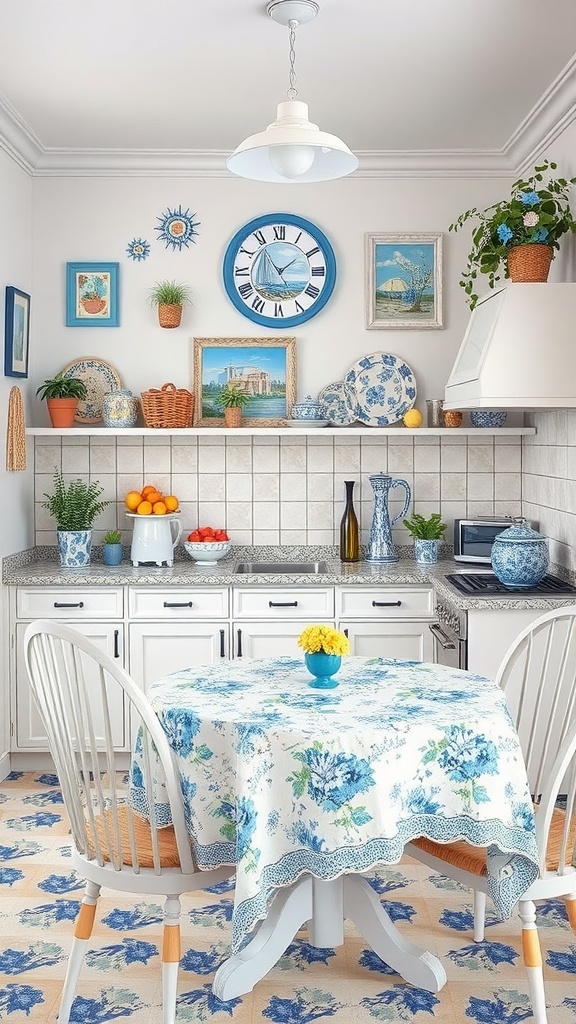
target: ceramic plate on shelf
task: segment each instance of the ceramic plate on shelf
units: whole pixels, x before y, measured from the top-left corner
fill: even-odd
[[[329,384],[323,388],[318,397],[322,416],[331,426],[347,426],[358,420],[356,395],[354,387],[344,381],[337,381]]]
[[[352,365],[345,376],[345,382],[354,388],[357,403],[356,418],[361,422],[369,426],[387,426],[400,420],[406,412],[412,408],[416,399],[417,391],[415,378],[412,370],[403,360],[389,353],[383,352],[377,352],[364,356]]]
[[[122,387],[121,378],[115,368],[105,361],[97,358],[87,357],[68,363],[61,371],[63,376],[77,378],[83,381],[87,389],[87,398],[79,401],[75,420],[80,423],[93,424],[102,422],[102,404],[105,394]]]

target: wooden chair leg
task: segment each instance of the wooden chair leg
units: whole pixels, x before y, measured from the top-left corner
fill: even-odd
[[[165,901],[164,910],[162,961],[163,1024],[175,1024],[179,965],[181,954],[180,931],[180,921],[181,905],[179,897],[169,897]]]
[[[542,956],[536,924],[536,909],[533,901],[519,901],[519,913],[522,923],[522,949],[524,962],[527,969],[534,1024],[547,1024],[547,1017],[542,962]]]
[[[573,931],[576,932],[576,895],[574,895],[565,897],[565,901],[569,922]]]
[[[88,942],[92,932],[98,898],[100,893],[100,886],[93,882],[87,881],[85,892],[75,924],[74,937],[67,968],[58,1019],[58,1024],[68,1024],[79,975],[84,959]]]
[[[474,890],[474,940],[480,942],[484,940],[486,905],[486,893],[478,890]]]

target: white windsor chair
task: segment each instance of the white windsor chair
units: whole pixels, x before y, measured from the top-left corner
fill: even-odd
[[[166,736],[147,699],[128,674],[92,642],[68,625],[39,619],[28,626],[24,640],[26,664],[34,697],[46,730],[72,832],[74,867],[87,883],[76,923],[58,1019],[59,1024],[68,1024],[77,983],[94,922],[97,902],[102,885],[126,893],[165,896],[162,954],[163,1024],[174,1024],[180,955],[180,895],[210,886],[234,874],[234,868],[227,866],[208,871],[199,871],[187,831],[179,777]],[[129,801],[129,777],[112,745],[113,692],[121,689],[134,734],[142,745],[144,766],[140,785],[144,786],[150,821],[133,811]],[[173,824],[160,828],[152,787],[152,764],[159,760],[165,777],[165,798]]]

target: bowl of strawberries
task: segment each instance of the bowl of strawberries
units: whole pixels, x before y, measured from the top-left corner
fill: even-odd
[[[214,565],[229,552],[231,545],[230,537],[225,529],[217,529],[207,526],[192,531],[184,542],[184,547],[188,554],[200,565]]]

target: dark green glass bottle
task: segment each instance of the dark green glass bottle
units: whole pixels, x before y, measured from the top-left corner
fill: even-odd
[[[353,490],[355,481],[345,481],[346,495],[346,503],[344,512],[340,526],[340,558],[342,562],[355,562],[360,560],[361,556],[360,552],[359,529],[358,523],[353,504]]]

